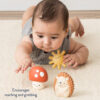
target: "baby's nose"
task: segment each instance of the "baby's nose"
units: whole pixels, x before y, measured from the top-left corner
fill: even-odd
[[[45,45],[50,45],[51,41],[50,43],[50,39],[45,39],[44,42]]]

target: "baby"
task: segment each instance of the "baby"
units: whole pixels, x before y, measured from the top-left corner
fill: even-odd
[[[35,64],[48,64],[49,60],[48,58],[51,54],[52,51],[56,52],[59,49],[61,51],[65,50],[66,52],[65,56],[64,57],[63,63],[67,63],[68,66],[74,68],[78,66],[79,65],[86,63],[88,56],[88,49],[82,44],[77,42],[71,38],[71,33],[76,32],[76,36],[78,35],[82,36],[84,34],[84,30],[82,25],[80,21],[77,17],[70,19],[69,18],[69,14],[68,10],[64,4],[61,1],[57,0],[42,0],[34,9],[33,13],[32,18],[29,18],[25,23],[25,16],[23,19],[23,23],[22,38],[21,42],[19,44],[16,49],[15,56],[16,62],[17,62],[19,66],[16,70],[17,74],[20,70],[23,73],[28,67],[35,66]]]

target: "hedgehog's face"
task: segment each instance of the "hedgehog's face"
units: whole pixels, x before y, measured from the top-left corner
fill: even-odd
[[[56,82],[56,86],[60,87],[61,88],[68,87],[68,78],[69,80],[68,76],[67,78],[60,76],[62,77],[56,77],[57,81]]]

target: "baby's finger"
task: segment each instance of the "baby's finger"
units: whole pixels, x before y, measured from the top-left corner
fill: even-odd
[[[81,23],[82,28],[81,26],[81,32],[80,36],[83,36],[84,32],[84,28],[82,24]]]
[[[74,68],[77,67],[78,63],[76,61],[75,63],[72,67]]]
[[[78,32],[77,33],[76,31],[75,36],[78,37]]]
[[[32,61],[31,67],[35,66],[35,65]]]
[[[24,72],[28,67],[36,66],[34,65],[36,64],[32,63],[28,65],[24,68]]]
[[[22,66],[21,71],[23,74],[24,72],[24,70],[25,66]]]
[[[71,56],[68,54],[64,56],[64,60],[65,59]]]
[[[24,71],[27,70],[28,67],[30,67],[30,66],[26,66],[24,69]]]
[[[73,61],[72,59],[68,64],[69,68],[71,66],[72,67],[75,63],[74,59]]]
[[[66,63],[67,63],[72,60],[70,57],[68,58],[63,60],[64,65]]]
[[[83,31],[80,35],[80,37],[82,37],[84,33]]]
[[[24,67],[24,71],[29,67],[31,66],[31,63],[27,63]]]
[[[14,71],[16,72],[17,74],[21,69],[21,67],[20,67]]]

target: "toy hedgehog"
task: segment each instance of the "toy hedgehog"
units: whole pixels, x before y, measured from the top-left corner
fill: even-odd
[[[74,88],[74,84],[72,79],[70,75],[64,72],[62,72],[58,74],[54,81],[54,90],[56,95],[62,97],[70,97],[72,95]]]

